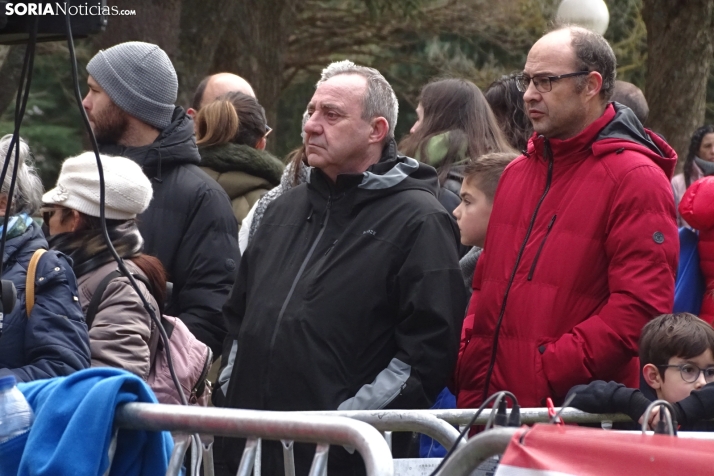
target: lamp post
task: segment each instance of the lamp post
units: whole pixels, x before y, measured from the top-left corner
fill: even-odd
[[[607,29],[609,21],[609,12],[604,0],[563,0],[558,9],[556,16],[556,20],[560,23],[564,23],[578,25],[603,35]]]

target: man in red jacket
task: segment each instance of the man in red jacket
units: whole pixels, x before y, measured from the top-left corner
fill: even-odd
[[[635,388],[638,384],[637,342],[642,328],[653,317],[672,310],[679,245],[670,180],[677,160],[675,151],[657,135],[643,128],[631,110],[609,100],[614,88],[616,59],[613,51],[601,35],[576,27],[566,27],[545,35],[530,50],[524,70],[518,79],[535,132],[525,152],[507,167],[498,185],[484,248],[473,279],[473,293],[464,325],[455,378],[458,408],[474,408],[495,391],[510,390],[524,407],[542,406],[546,397],[561,401],[572,386],[596,380],[614,380]]]

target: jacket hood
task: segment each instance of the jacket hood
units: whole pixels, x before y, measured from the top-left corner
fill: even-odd
[[[619,153],[625,150],[631,150],[645,155],[662,169],[667,177],[671,180],[677,161],[677,154],[666,142],[662,137],[651,131],[644,128],[631,110],[621,104],[615,102],[608,104],[602,115],[577,135],[566,140],[548,139],[536,133],[529,139],[527,155],[535,154],[536,157],[542,157],[546,141],[556,161],[576,161],[588,156],[590,152],[598,158],[615,152]]]
[[[145,146],[137,147],[127,147],[115,144],[101,144],[99,149],[102,153],[130,158],[142,167],[147,175],[154,173],[157,179],[161,178],[161,167],[172,167],[177,165],[188,164],[199,165],[201,158],[195,140],[193,119],[184,112],[183,108],[177,106],[174,111],[170,125],[162,131],[154,142]],[[147,168],[153,171],[151,173],[147,172]]]
[[[407,190],[423,190],[437,197],[439,189],[437,172],[434,168],[409,157],[398,155],[396,141],[392,138],[384,146],[380,160],[361,174],[342,174],[337,176],[337,181],[333,184],[328,177],[318,169],[310,167],[308,173],[308,184],[319,191],[331,194],[340,194],[352,188],[357,188],[364,191],[358,201],[367,201]]]
[[[284,167],[279,160],[269,153],[243,144],[227,143],[208,147],[198,147],[201,158],[201,166],[209,168],[217,172],[222,173],[233,171],[237,171],[262,178],[277,186],[280,182]]]
[[[672,148],[661,136],[650,130],[643,127],[631,109],[614,101],[608,107],[614,110],[614,118],[600,131],[592,148],[594,156],[601,156],[621,149],[637,151],[647,156],[661,168],[671,181],[677,162],[677,154]]]

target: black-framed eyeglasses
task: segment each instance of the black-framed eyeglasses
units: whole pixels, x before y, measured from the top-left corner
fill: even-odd
[[[50,220],[54,214],[60,210],[60,209],[61,208],[48,206],[49,207],[42,207],[39,211],[41,214],[44,223],[48,228]]]
[[[520,74],[515,76],[516,84],[519,91],[525,93],[528,88],[530,83],[532,82],[538,92],[543,93],[550,92],[552,89],[552,82],[566,78],[587,75],[591,72],[589,71],[581,71],[577,72],[555,76],[546,76],[538,75],[531,77],[525,74]]]
[[[685,364],[671,365],[658,365],[657,368],[670,368],[670,367],[679,369],[682,380],[688,383],[693,383],[697,381],[700,374],[704,374],[705,381],[708,383],[714,382],[714,366],[703,369],[691,363],[683,363]]]

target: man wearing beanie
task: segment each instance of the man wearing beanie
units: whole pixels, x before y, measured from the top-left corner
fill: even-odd
[[[172,64],[164,51],[156,45],[140,42],[126,42],[97,53],[87,65],[89,91],[83,103],[102,153],[130,158],[139,165],[152,184],[154,197],[148,209],[138,216],[139,229],[145,240],[145,253],[158,257],[166,269],[173,284],[173,292],[165,313],[180,317],[197,338],[211,347],[215,356],[219,356],[225,331],[221,309],[231,288],[240,254],[237,245],[237,225],[228,197],[218,184],[198,168],[200,158],[195,141],[192,120],[181,107],[175,106],[179,82]]]

